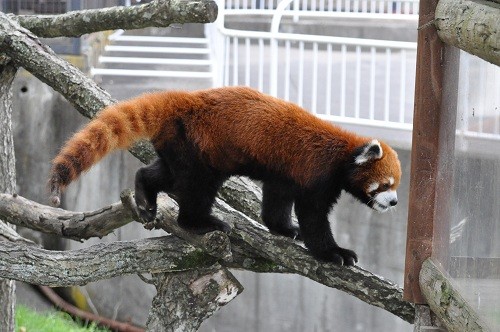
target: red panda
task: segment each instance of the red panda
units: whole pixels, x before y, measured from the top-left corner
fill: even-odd
[[[343,189],[375,210],[382,212],[397,204],[396,189],[399,185],[401,174],[400,164],[396,152],[385,143],[349,132],[317,118],[295,104],[266,95],[247,87],[225,87],[191,92],[169,91],[146,94],[105,108],[86,126],[68,141],[53,161],[49,184],[53,204],[58,205],[61,191],[81,174],[113,150],[129,148],[138,139],[147,138],[152,142],[159,157],[151,165],[140,168],[136,173],[135,198],[140,218],[145,222],[153,221],[156,214],[156,199],[159,192],[175,194],[179,204],[178,222],[180,226],[197,233],[203,233],[215,230],[230,231],[227,224],[211,215],[211,208],[219,188],[230,175],[243,175],[263,181],[262,219],[271,232],[301,239],[316,258],[342,265],[353,265],[359,260],[353,251],[339,247],[332,234],[327,216]],[[290,217],[293,203],[300,226],[293,225]]]

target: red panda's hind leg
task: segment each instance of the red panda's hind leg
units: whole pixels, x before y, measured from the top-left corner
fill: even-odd
[[[174,180],[173,176],[168,166],[164,162],[164,161],[158,158],[148,166],[142,167],[136,172],[135,183],[135,200],[137,208],[137,212],[142,222],[147,223],[153,222],[156,216],[157,210],[157,196],[159,192],[169,192],[173,189]]]
[[[218,190],[226,178],[212,173],[212,172],[193,167],[187,172],[181,174],[177,174],[176,181],[176,195],[178,195],[179,210],[178,221],[179,226],[193,233],[202,234],[218,230],[227,233],[231,232],[231,227],[226,223],[214,216],[210,214]]]

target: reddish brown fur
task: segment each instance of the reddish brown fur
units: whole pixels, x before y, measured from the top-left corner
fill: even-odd
[[[53,162],[53,173],[50,183],[52,192],[56,194],[112,150],[126,148],[140,138],[149,138],[158,150],[162,145],[172,139],[175,132],[175,120],[181,119],[186,129],[186,134],[213,168],[230,173],[239,165],[254,161],[267,166],[271,170],[292,178],[301,186],[307,186],[347,161],[354,149],[372,140],[347,131],[321,120],[294,104],[277,99],[245,87],[227,87],[223,88],[188,92],[169,91],[147,94],[106,108],[84,128],[70,139]],[[400,173],[394,171],[399,165],[395,152],[383,142],[384,158],[387,162],[379,163],[367,170],[371,177]],[[67,178],[60,174],[65,166],[70,170]],[[399,175],[395,180],[394,188],[399,184]]]

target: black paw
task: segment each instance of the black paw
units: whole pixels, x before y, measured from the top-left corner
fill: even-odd
[[[336,254],[341,256],[343,261],[343,265],[346,266],[353,266],[358,262],[358,258],[356,253],[354,251],[347,249],[341,248],[337,248],[338,253]]]
[[[156,197],[153,199],[148,199],[143,191],[136,188],[136,191],[134,196],[135,204],[135,211],[139,219],[138,221],[144,224],[150,223],[154,222],[157,212]]]
[[[353,266],[359,261],[357,255],[354,251],[338,247],[330,250],[319,253],[313,254],[316,258],[330,262],[336,264],[336,265]]]
[[[214,231],[221,231],[227,234],[231,233],[231,227],[226,223],[213,216],[209,216],[209,217],[196,220],[197,221],[186,220],[179,218],[178,221],[179,226],[188,231],[197,234],[205,234]]]
[[[300,229],[297,225],[288,225],[285,227],[275,228],[271,229],[270,227],[270,232],[274,234],[281,235],[300,241],[302,241],[302,239]]]
[[[139,221],[145,224],[154,222],[157,212],[157,207],[156,205],[152,206],[147,206],[137,205],[137,213],[139,217]]]

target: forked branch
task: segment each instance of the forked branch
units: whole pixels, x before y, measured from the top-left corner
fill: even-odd
[[[409,322],[413,322],[414,312],[413,305],[402,300],[402,290],[398,286],[359,267],[343,267],[316,261],[300,243],[291,239],[271,234],[266,228],[228,205],[221,200],[217,200],[214,209],[214,213],[233,226],[229,236],[232,262],[225,255],[218,260],[222,266],[261,272],[297,273],[330,287],[336,288],[351,294],[368,303],[383,308]],[[206,267],[207,261],[211,266],[218,258],[213,253],[218,251],[211,249],[212,256],[200,249],[186,249],[186,244],[169,239],[160,253],[157,249],[145,250],[149,256],[139,265],[134,265],[123,273],[149,272],[168,267],[181,268],[172,263],[172,258],[166,252],[171,250],[175,253],[184,252],[190,259],[177,255],[175,259],[191,263],[190,268]],[[20,214],[14,219],[8,206],[16,202],[16,211],[31,210],[21,215],[28,217],[33,216],[30,220],[24,219],[22,225],[29,228],[33,222],[35,228],[40,229],[40,215],[46,215],[46,207],[32,203],[25,199],[3,194],[0,198],[0,218],[10,218],[15,223],[19,223]],[[198,247],[204,242],[199,237],[186,232],[177,226],[175,219],[178,209],[177,204],[165,195],[159,197],[157,226],[162,228]],[[54,280],[61,280],[75,272],[78,281],[81,269],[90,263],[84,260],[77,260],[84,255],[78,251],[57,253],[58,260],[68,256],[74,270],[53,270],[49,273],[50,267],[43,273],[37,271],[29,278],[34,278],[40,284],[54,284]],[[0,250],[10,257],[21,257],[28,260],[17,260],[16,271],[24,270],[23,280],[28,281],[26,274],[33,270],[25,268],[35,263],[35,258],[43,257],[46,262],[54,261],[42,249],[27,255],[20,255],[23,251],[36,249],[9,243],[9,247]],[[124,215],[128,213],[122,203],[116,203],[111,206],[87,214],[92,216],[92,223],[105,224],[111,210]],[[62,224],[64,219],[71,213],[58,209],[52,209],[50,225]],[[124,262],[123,259],[104,257],[91,253],[92,264],[96,269],[99,264],[108,265],[109,261]],[[0,277],[19,279],[12,271],[10,265],[0,267]],[[121,253],[128,257],[138,257],[143,254],[133,255],[136,251],[137,244],[133,244],[131,249],[119,249]],[[104,273],[102,269],[94,278],[108,277],[111,272]],[[132,193],[128,192],[123,195],[123,201],[130,201]],[[94,251],[105,252],[105,244]],[[51,226],[52,230],[63,229]],[[52,279],[43,280],[45,276]],[[76,281],[74,275],[71,282]],[[5,260],[0,256],[0,262]],[[83,265],[78,269],[77,264]],[[77,256],[70,256],[77,252]],[[154,264],[149,266],[143,264]]]

